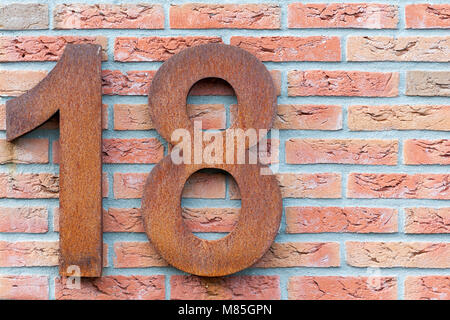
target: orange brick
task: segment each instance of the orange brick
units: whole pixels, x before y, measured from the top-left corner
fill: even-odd
[[[409,139],[404,141],[404,148],[403,153],[404,159],[404,163],[410,165],[431,164],[450,165],[450,140],[446,139],[437,140]]]
[[[393,97],[398,95],[399,75],[397,72],[388,72],[384,73],[378,72],[348,71],[339,71],[309,70],[305,71],[293,70],[288,73],[288,96],[351,96],[374,97]]]
[[[24,93],[32,88],[47,76],[47,71],[23,70],[0,70],[0,96],[18,96]]]
[[[14,163],[29,164],[37,163],[41,164],[48,163],[48,157],[49,143],[48,139],[34,138],[20,138],[12,142],[8,142],[4,139],[0,139],[0,164]]]
[[[416,242],[351,242],[346,242],[346,259],[348,264],[355,267],[383,267],[390,268],[394,267],[413,268],[450,268],[450,245],[446,243]]]
[[[280,29],[281,10],[279,5],[273,4],[217,4],[189,3],[188,4],[176,5],[170,5],[170,27],[173,29]]]
[[[342,107],[334,105],[285,105],[278,105],[277,113],[275,118],[273,127],[277,129],[284,129],[313,130],[337,130],[342,129]]]
[[[397,209],[385,208],[353,207],[285,207],[286,217],[286,233],[312,233],[335,232],[340,233],[344,232],[365,233],[392,233],[398,231],[398,223],[397,221],[398,213]]]
[[[342,164],[388,165],[396,165],[398,152],[398,140],[373,140],[351,139],[290,139],[286,141],[285,149],[286,155],[286,163],[291,164],[337,163]]]
[[[415,208],[405,208],[405,233],[424,234],[446,233],[450,233],[450,207],[440,208],[435,208],[417,207]]]
[[[31,241],[25,242],[14,242],[0,241],[0,267],[25,267],[48,266],[57,266],[59,262],[59,247],[58,242]]]
[[[6,108],[5,104],[0,104],[0,130],[6,130]]]
[[[404,289],[404,295],[406,300],[450,300],[450,276],[440,276],[436,275],[434,276],[410,276],[406,277]]]
[[[437,28],[450,28],[450,22],[448,18],[450,11],[450,4],[429,4],[423,3],[421,4],[409,4],[405,6],[405,18],[406,28],[420,29]]]
[[[397,282],[395,278],[391,277],[350,277],[328,276],[296,276],[289,279],[288,288],[288,295],[290,300],[393,300],[397,299]]]
[[[290,61],[340,61],[341,57],[340,38],[338,37],[313,36],[305,37],[283,36],[259,37],[251,37],[233,36],[230,40],[230,45],[239,47],[251,53],[262,61],[273,61],[277,62]]]
[[[23,233],[46,233],[48,230],[48,216],[47,209],[42,207],[0,207],[0,232]]]
[[[0,275],[0,299],[4,299],[29,300],[47,300],[49,297],[49,293],[48,276],[21,275]]]
[[[145,242],[116,242],[114,245],[114,251],[115,255],[114,262],[114,268],[142,268],[160,266],[168,266],[167,262],[164,260],[149,241]]]
[[[171,288],[171,299],[178,300],[272,300],[281,298],[279,276],[268,276],[252,275],[220,277],[202,277],[179,275],[173,275],[170,280]]]

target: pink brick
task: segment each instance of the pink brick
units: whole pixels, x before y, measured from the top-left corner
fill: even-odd
[[[0,241],[0,267],[25,267],[48,266],[57,266],[59,257],[59,247],[58,242],[31,241],[25,242],[14,242]]]
[[[406,300],[450,300],[450,276],[440,276],[436,275],[434,276],[408,276],[405,281],[404,290],[404,296]]]
[[[29,164],[35,164],[33,163],[43,164],[48,163],[48,157],[49,143],[48,139],[34,138],[20,138],[11,142],[9,142],[4,139],[0,139],[0,164],[14,163]]]
[[[167,262],[164,260],[149,241],[144,242],[116,242],[114,245],[114,252],[115,256],[114,261],[114,268],[141,268],[163,266],[168,266]]]
[[[420,29],[439,28],[450,28],[450,23],[449,19],[450,11],[450,4],[431,4],[423,3],[421,4],[409,4],[405,6],[405,12],[406,28]]]
[[[46,77],[47,73],[46,71],[29,70],[0,70],[0,96],[19,96],[32,88],[36,85],[43,79]]]
[[[450,207],[436,208],[417,207],[415,208],[404,208],[406,218],[405,225],[405,233],[422,234],[430,234],[441,233],[443,234],[450,233]]]
[[[277,112],[274,122],[273,127],[277,129],[288,129],[311,130],[337,130],[342,129],[342,107],[335,105],[287,105],[279,104]]]
[[[0,299],[31,300],[47,300],[49,297],[49,293],[48,276],[20,275],[0,275]]]
[[[450,165],[450,140],[448,139],[433,140],[417,139],[408,139],[404,141],[404,149],[403,151],[404,163],[410,165],[431,164]]]
[[[42,207],[0,207],[0,232],[4,232],[6,233],[10,232],[15,233],[46,233],[48,230],[48,216],[47,209]]]

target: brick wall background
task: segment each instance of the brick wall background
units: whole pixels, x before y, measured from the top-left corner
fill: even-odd
[[[0,298],[52,299],[101,298],[164,299],[190,298],[201,299],[450,299],[450,171],[450,100],[450,36],[450,4],[445,1],[377,1],[353,2],[293,1],[241,3],[234,1],[156,1],[144,4],[135,1],[79,1],[75,4],[52,0],[32,4],[3,0],[0,5],[0,269]],[[270,251],[253,267],[232,276],[215,279],[193,277],[168,266],[147,240],[138,211],[144,180],[150,170],[167,152],[167,144],[153,129],[146,106],[148,85],[162,62],[184,48],[208,42],[221,42],[241,47],[259,57],[271,72],[279,94],[275,127],[280,129],[279,150],[280,171],[277,175],[284,199],[284,211],[280,231]],[[103,278],[82,281],[82,290],[70,290],[58,274],[58,122],[56,118],[12,144],[5,141],[5,101],[30,89],[52,69],[66,43],[100,43],[103,47],[104,173],[104,235],[106,264]],[[207,171],[195,174],[186,184],[183,202],[185,221],[192,230],[209,239],[218,238],[232,229],[240,208],[238,191],[230,176]],[[222,129],[230,125],[230,107],[237,102],[230,87],[220,81],[204,81],[196,86],[188,100],[190,117],[204,120],[205,128]]]

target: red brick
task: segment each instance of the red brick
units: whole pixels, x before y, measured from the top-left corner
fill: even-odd
[[[5,104],[0,104],[0,130],[6,130],[6,108]]]
[[[191,176],[185,185],[182,196],[188,198],[225,198],[225,175],[220,174],[197,172]],[[148,173],[114,173],[114,195],[116,199],[122,199],[141,198],[142,196],[144,186]]]
[[[398,21],[398,13],[397,6],[393,5],[370,3],[332,3],[328,4],[322,3],[310,3],[306,4],[300,3],[292,3],[288,5],[288,24],[289,28],[354,28],[377,29],[387,28],[396,30]]]
[[[144,242],[116,242],[114,245],[114,252],[115,256],[114,261],[114,268],[140,268],[153,267],[168,266],[167,262],[164,260],[149,241]]]
[[[337,130],[342,129],[342,107],[334,105],[286,105],[280,104],[278,108],[273,127],[277,129],[283,129],[290,130],[288,129],[309,130]]]
[[[58,300],[163,300],[165,297],[165,275],[142,276],[136,275],[129,276],[115,275],[111,275],[98,278],[81,278],[80,289],[73,289],[67,286],[67,278],[55,278],[55,298]]]
[[[391,106],[387,105],[373,106],[355,105],[348,108],[348,126],[351,131],[365,131],[388,130],[431,130],[450,131],[450,105],[395,105]]]
[[[424,234],[446,233],[450,233],[450,207],[440,208],[435,208],[417,207],[415,208],[405,208],[405,233]]]
[[[333,232],[340,233],[344,232],[365,233],[392,233],[398,231],[398,223],[397,221],[398,213],[397,209],[385,208],[353,207],[285,207],[286,217],[286,233],[314,233]]]
[[[280,281],[279,276],[268,276],[252,275],[221,277],[211,277],[213,278],[179,275],[173,275],[170,280],[171,290],[171,299],[176,300],[272,300],[281,298],[280,287]]]
[[[58,242],[31,241],[25,242],[14,242],[0,241],[0,267],[24,267],[47,266],[57,266],[59,257],[59,247]]]
[[[148,104],[114,104],[114,130],[145,130],[154,129],[154,125],[151,121]],[[187,104],[187,110],[188,116],[193,120],[198,120],[202,121],[202,129],[225,129],[226,125],[226,111],[223,104],[203,104],[199,105]]]
[[[230,45],[239,47],[251,53],[262,61],[273,61],[277,62],[290,61],[341,61],[340,37],[334,37],[318,36],[300,37],[288,36],[254,37],[233,36],[230,40]]]
[[[144,37],[140,38],[134,37],[118,37],[115,39],[114,50],[114,57],[115,61],[125,62],[142,61],[164,61],[176,54],[187,48],[209,43],[222,43],[222,39],[219,37],[195,36],[189,36],[187,37]]]
[[[280,267],[337,267],[340,265],[339,244],[332,242],[292,242],[278,243],[274,242],[267,252],[254,266],[255,267],[265,268]]]
[[[354,164],[377,165],[396,165],[398,152],[398,140],[373,140],[351,139],[290,139],[286,141],[285,149],[286,155],[286,163],[291,164],[337,163],[340,164]]]
[[[32,88],[47,76],[47,71],[26,70],[0,70],[0,96],[19,96]]]
[[[399,75],[397,72],[388,72],[384,73],[378,72],[348,71],[339,71],[309,70],[305,71],[293,70],[288,73],[288,96],[311,96],[315,95],[322,96],[351,96],[374,97],[393,97],[398,95]]]
[[[421,4],[409,4],[405,6],[405,18],[406,28],[420,29],[437,28],[450,28],[450,23],[449,19],[450,11],[450,4],[429,4],[423,3]]]
[[[408,139],[404,141],[404,148],[403,153],[404,159],[404,163],[410,165],[431,164],[450,165],[450,140],[446,139],[436,140],[412,139]]]
[[[14,163],[29,164],[37,163],[41,164],[48,163],[48,157],[49,143],[48,139],[34,138],[21,138],[8,143],[5,139],[0,139],[0,164]]]
[[[296,276],[290,278],[288,285],[288,295],[290,300],[393,300],[397,299],[397,280],[393,277],[351,277],[329,276]]]
[[[414,174],[388,173],[384,174],[366,173],[350,173],[348,178],[347,197],[354,198],[400,198],[423,199],[450,199],[450,174]]]
[[[66,44],[98,44],[102,46],[102,60],[104,61],[108,60],[107,49],[107,38],[102,36],[92,37],[94,36],[30,36],[8,37],[0,37],[0,62],[13,62],[36,61],[55,61],[59,60],[65,48]]]
[[[123,4],[119,5],[111,4],[59,4],[55,6],[53,13],[54,17],[54,28],[57,29],[146,29],[164,29],[164,13],[163,6],[158,4]]]
[[[404,296],[406,300],[450,300],[450,276],[441,276],[435,275],[433,276],[410,276],[406,277],[404,289]]]
[[[175,29],[280,29],[281,10],[279,5],[273,4],[215,4],[190,3],[179,5],[171,5],[170,10],[170,28]]]
[[[7,193],[8,179],[9,178],[8,174],[0,173],[0,198],[4,198],[7,197]]]
[[[17,233],[46,233],[48,230],[48,216],[47,209],[42,207],[0,207],[0,232],[10,233],[8,232]]]
[[[394,267],[413,268],[450,268],[450,245],[447,243],[415,242],[346,242],[347,263],[351,266],[358,267],[385,267],[390,268]]]
[[[21,275],[0,275],[0,299],[4,299],[29,300],[47,300],[49,297],[49,293],[48,276]]]

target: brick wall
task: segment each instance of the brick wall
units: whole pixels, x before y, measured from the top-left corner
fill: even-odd
[[[210,299],[450,299],[450,139],[450,71],[448,63],[450,59],[450,5],[444,1],[372,1],[364,3],[309,1],[288,1],[251,3],[202,1],[194,5],[188,1],[157,1],[145,4],[127,0],[120,5],[105,1],[100,4],[67,4],[54,0],[28,4],[5,0],[0,5],[0,256],[0,299],[68,299],[89,298],[176,299],[185,298]],[[210,42],[231,44],[249,51],[263,61],[271,73],[279,96],[275,128],[280,129],[278,178],[284,200],[283,220],[276,241],[264,257],[252,267],[236,275],[214,279],[189,276],[167,265],[147,240],[138,209],[145,179],[149,171],[168,151],[168,146],[153,128],[146,105],[148,87],[154,74],[163,61],[184,48]],[[53,68],[67,43],[99,43],[103,49],[103,130],[104,243],[106,264],[103,278],[82,281],[80,290],[71,290],[58,275],[58,122],[56,117],[12,144],[5,141],[5,101],[32,88]],[[215,172],[199,172],[190,179],[184,190],[183,215],[188,228],[206,238],[216,238],[231,230],[239,214],[239,191],[231,177]],[[196,85],[188,100],[188,111],[192,119],[202,119],[206,129],[223,129],[230,125],[230,106],[237,103],[232,90],[225,83],[205,81]]]

